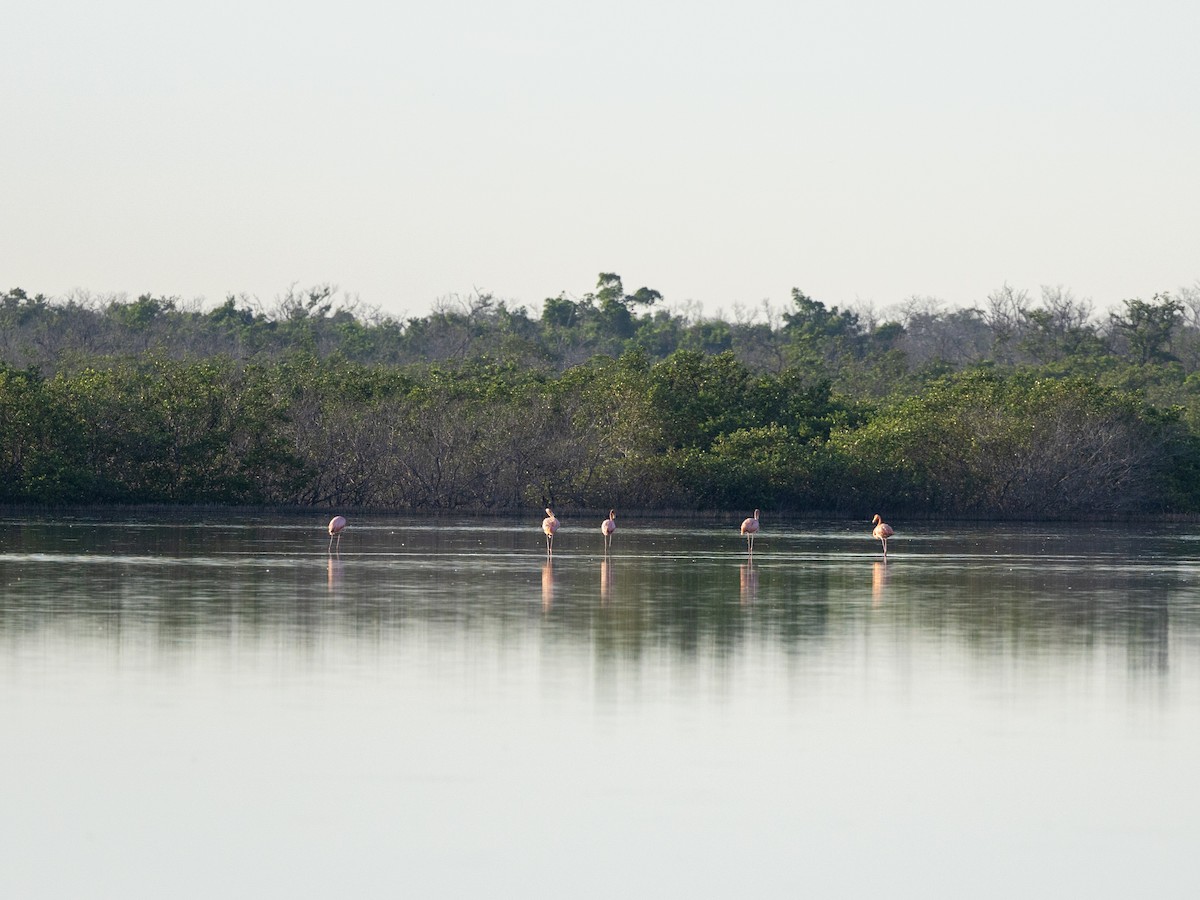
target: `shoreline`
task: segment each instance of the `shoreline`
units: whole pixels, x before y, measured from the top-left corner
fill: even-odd
[[[0,504],[0,518],[25,518],[31,513],[50,518],[68,519],[123,520],[140,517],[161,520],[192,520],[217,516],[240,519],[261,517],[326,520],[332,515],[343,515],[352,518],[412,520],[418,518],[442,521],[467,518],[540,523],[544,507],[531,506],[527,509],[429,509],[320,506],[231,506],[212,504]],[[963,523],[1044,525],[1049,524],[1183,524],[1200,521],[1200,513],[1135,513],[1098,515],[1024,516],[981,514],[974,515],[885,511],[883,516],[902,523],[945,524]],[[618,522],[631,520],[660,522],[681,521],[691,524],[736,524],[751,513],[747,510],[714,510],[631,508],[616,506]],[[772,523],[822,522],[869,523],[874,512],[852,514],[842,511],[763,510],[764,530]],[[555,512],[565,521],[595,518],[597,526],[611,508],[559,507]]]

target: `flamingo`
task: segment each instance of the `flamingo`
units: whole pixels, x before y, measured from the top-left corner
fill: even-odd
[[[894,529],[889,525],[883,522],[880,516],[877,513],[873,518],[872,522],[874,526],[872,533],[873,537],[880,540],[882,544],[885,559],[887,555],[887,539],[894,534]]]
[[[612,537],[616,529],[615,514],[615,510],[610,510],[608,518],[601,524],[600,529],[604,537],[604,546],[606,556],[610,548]]]
[[[550,508],[545,509],[546,516],[542,524],[542,530],[546,536],[547,546],[547,554],[552,555],[552,541],[560,523]]]
[[[752,518],[745,519],[741,524],[740,529],[740,533],[746,535],[747,540],[748,552],[752,554],[754,536],[759,530],[759,517],[760,511],[756,509]]]
[[[340,553],[340,540],[341,534],[347,525],[347,521],[345,517],[338,515],[331,519],[328,525],[328,531],[330,538],[329,551],[333,551],[335,536],[337,540],[337,548]]]

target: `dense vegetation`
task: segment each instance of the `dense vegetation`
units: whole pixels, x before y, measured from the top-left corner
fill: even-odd
[[[289,292],[268,309],[238,296],[207,310],[166,297],[33,297],[16,288],[0,296],[0,501],[12,503],[211,503],[426,509],[513,510],[531,507],[750,509],[866,515],[872,512],[1031,517],[1200,511],[1200,289],[1128,300],[1103,319],[1065,290],[1044,290],[1039,299],[1002,287],[980,308],[946,310],[930,300],[912,299],[889,318],[827,306],[795,289],[788,309],[705,318],[696,309],[668,310],[651,288],[627,293],[618,275],[601,274],[594,294],[546,299],[539,317],[486,295],[443,301],[428,316],[399,321],[363,310],[328,286]]]

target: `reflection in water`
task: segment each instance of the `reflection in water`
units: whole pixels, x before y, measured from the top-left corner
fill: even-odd
[[[543,611],[549,611],[553,605],[554,599],[554,581],[553,564],[552,560],[548,558],[542,568],[542,605]]]
[[[739,566],[740,578],[740,601],[743,606],[753,603],[757,597],[758,587],[758,573],[752,562],[748,561]]]
[[[1128,623],[1127,640],[1130,670],[1136,674],[1165,675],[1168,670],[1170,629],[1171,623],[1169,596],[1164,584],[1149,592],[1131,612]]]
[[[1003,537],[977,528],[945,532],[932,550],[906,558],[903,580],[890,585],[890,562],[873,560],[870,599],[865,596],[862,563],[844,552],[845,538],[827,536],[830,552],[813,551],[813,535],[778,536],[767,578],[756,562],[731,549],[719,529],[695,530],[661,545],[669,551],[622,556],[619,592],[613,558],[601,560],[599,596],[617,615],[595,618],[596,573],[591,560],[547,560],[541,565],[543,609],[562,613],[545,623],[557,636],[635,658],[646,648],[669,646],[688,658],[704,652],[735,656],[755,641],[790,651],[819,642],[830,649],[864,636],[898,645],[924,641],[966,650],[974,659],[1072,659],[1091,653],[1141,677],[1171,677],[1170,656],[1200,640],[1200,600],[1194,588],[1192,548],[1174,534],[1108,533],[1105,540],[1013,530]],[[68,624],[98,642],[134,628],[174,648],[211,634],[294,638],[299,645],[318,645],[330,634],[358,635],[361,625],[398,634],[422,624],[456,634],[471,630],[484,640],[505,640],[527,607],[529,570],[522,533],[483,522],[477,527],[411,529],[399,549],[390,538],[395,527],[356,527],[354,565],[321,555],[326,571],[315,570],[310,527],[276,523],[246,525],[43,523],[9,530],[0,553],[0,641]],[[735,557],[739,564],[739,602],[758,606],[755,617],[730,616],[728,566]],[[862,613],[874,605],[888,629],[870,628]],[[337,604],[311,604],[334,595]]]
[[[872,580],[872,590],[873,606],[878,607],[883,600],[888,578],[888,569],[886,561],[877,561],[873,563]]]
[[[0,707],[6,732],[0,776],[3,896],[164,896],[177,886],[169,873],[188,871],[192,896],[220,896],[235,866],[254,895],[400,894],[414,884],[442,886],[439,896],[558,895],[587,871],[587,893],[605,897],[627,889],[633,866],[646,894],[785,894],[800,858],[816,895],[919,896],[936,883],[946,894],[975,896],[984,870],[988,897],[1034,896],[1061,882],[1091,896],[1184,896],[1194,877],[1200,694],[1200,547],[1164,530],[1047,531],[965,527],[908,542],[901,562],[884,564],[853,550],[862,525],[772,532],[771,553],[753,565],[727,528],[659,530],[650,546],[622,553],[620,586],[610,560],[601,564],[599,610],[594,553],[544,560],[525,528],[462,520],[453,530],[414,524],[398,547],[388,527],[356,519],[350,565],[321,556],[323,535],[286,520],[237,525],[48,522],[0,531]],[[532,566],[541,567],[544,616],[532,603]],[[248,843],[229,836],[231,809],[241,834],[268,836]],[[734,563],[743,603],[732,602]]]

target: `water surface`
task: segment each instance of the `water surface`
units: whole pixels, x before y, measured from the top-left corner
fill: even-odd
[[[765,522],[751,560],[733,526],[673,526],[621,517],[612,555],[604,559],[598,522],[564,522],[549,563],[538,521],[354,519],[333,557],[320,520],[241,517],[233,521],[104,520],[67,516],[34,524],[7,520],[0,545],[0,719],[3,723],[0,895],[17,896],[643,896],[1195,896],[1200,715],[1200,544],[1185,529],[1097,527],[898,527],[885,563],[866,523]]]

